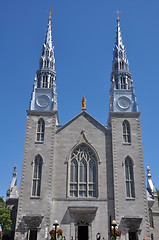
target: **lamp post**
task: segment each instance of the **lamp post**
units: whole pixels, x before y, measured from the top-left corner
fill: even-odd
[[[56,219],[53,225],[55,228],[55,240],[56,240],[56,238],[57,226],[59,226],[58,221]]]
[[[114,233],[113,236],[114,234],[114,239],[116,240],[116,229],[117,225],[115,220],[113,220],[112,223],[113,228],[114,232]]]

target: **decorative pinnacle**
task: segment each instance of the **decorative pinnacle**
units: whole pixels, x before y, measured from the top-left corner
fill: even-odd
[[[53,10],[49,9],[49,20],[51,20],[51,15],[52,11]]]
[[[82,102],[82,110],[86,110],[86,99],[83,95]]]
[[[117,8],[116,15],[117,13],[117,20],[119,20],[119,16],[120,12]]]

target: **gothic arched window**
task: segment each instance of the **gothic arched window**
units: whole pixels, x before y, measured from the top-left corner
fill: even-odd
[[[119,57],[122,58],[122,51],[119,51]]]
[[[44,140],[44,135],[45,127],[45,123],[43,119],[41,117],[38,121],[37,125],[36,140],[36,141],[41,142],[45,141]]]
[[[48,61],[46,59],[44,62],[44,68],[48,68]]]
[[[128,155],[125,160],[125,169],[126,185],[126,196],[129,198],[135,198],[134,180],[133,166],[133,162],[131,158]]]
[[[49,56],[49,50],[47,48],[46,53],[46,55]]]
[[[126,119],[123,123],[123,143],[125,143],[130,144],[131,142],[131,135],[130,128],[130,124]]]
[[[70,170],[70,181],[69,186],[70,196],[73,197],[97,197],[97,160],[96,156],[94,152],[90,147],[83,143],[82,144],[75,148],[71,155]]]
[[[42,86],[43,88],[47,88],[48,84],[48,80],[46,75],[43,76]]]
[[[125,77],[121,77],[121,89],[126,89],[126,84]]]
[[[33,172],[32,187],[32,196],[36,197],[40,197],[41,182],[42,170],[42,165],[43,161],[41,156],[39,155],[38,154],[35,158],[35,159],[33,163]]]

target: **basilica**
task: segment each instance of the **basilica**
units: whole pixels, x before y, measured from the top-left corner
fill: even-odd
[[[82,99],[81,112],[63,126],[59,125],[57,98],[54,48],[52,40],[51,19],[51,12],[49,12],[45,41],[42,47],[39,68],[36,73],[34,81],[29,110],[27,110],[27,117],[23,159],[20,188],[16,186],[17,175],[15,166],[11,183],[7,193],[7,204],[13,212],[13,240],[39,240],[50,239],[49,230],[56,229],[58,240],[63,235],[68,240],[72,239],[77,240],[115,239],[130,240],[159,240],[159,211],[157,194],[151,178],[150,168],[148,166],[146,178],[143,156],[140,116],[135,90],[121,33],[119,16],[117,13],[116,37],[113,52],[112,70],[110,79],[109,108],[108,123],[105,127],[87,112],[85,96]]]

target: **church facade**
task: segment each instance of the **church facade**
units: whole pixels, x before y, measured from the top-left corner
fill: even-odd
[[[158,220],[159,212],[156,192],[151,179],[150,171],[148,168],[148,184],[146,189],[140,118],[134,86],[130,71],[125,48],[122,40],[119,17],[117,17],[117,22],[115,46],[113,50],[113,58],[111,78],[108,126],[104,126],[91,116],[86,110],[86,99],[82,98],[82,111],[76,116],[63,126],[59,126],[58,117],[54,47],[52,43],[51,22],[51,14],[50,12],[47,27],[46,36],[41,55],[39,68],[34,79],[33,90],[30,104],[30,108],[27,112],[27,118],[25,139],[23,161],[14,240],[24,239],[35,240],[50,239],[49,232],[53,227],[55,220],[57,220],[67,240],[72,238],[78,240],[110,239],[113,234],[120,235],[123,240],[156,239],[158,235]]]

